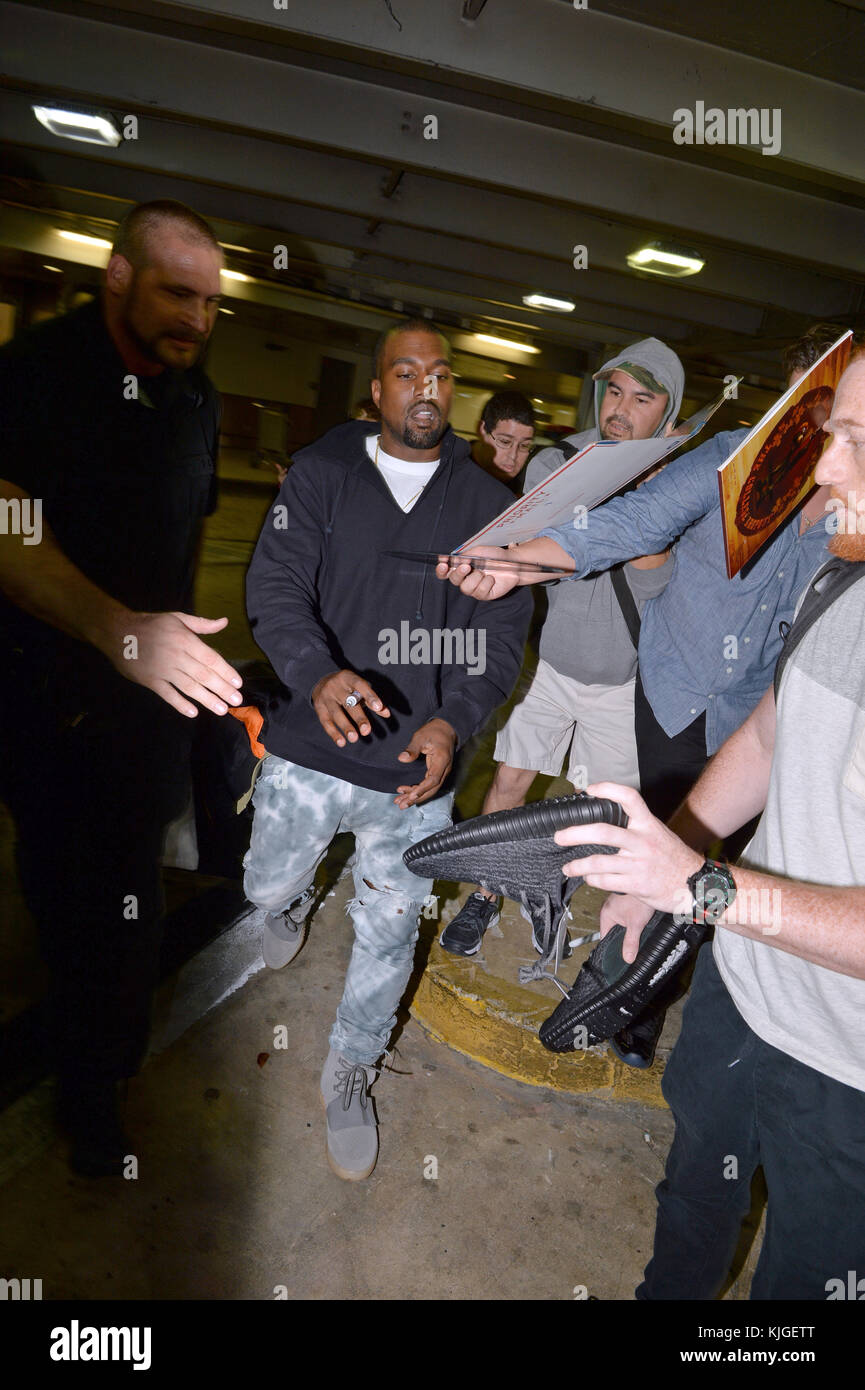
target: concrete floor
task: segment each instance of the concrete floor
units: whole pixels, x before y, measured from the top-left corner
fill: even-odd
[[[289,1299],[573,1299],[576,1285],[604,1299],[629,1299],[651,1251],[654,1194],[673,1129],[669,1112],[595,1098],[571,1098],[508,1080],[430,1040],[410,1020],[399,1038],[394,1070],[375,1087],[383,1141],[378,1166],[368,1181],[351,1185],[336,1178],[327,1166],[317,1084],[351,943],[351,925],[342,908],[349,886],[345,881],[317,912],[303,954],[283,972],[262,971],[149,1064],[130,1086],[127,1125],[138,1162],[138,1178],[91,1181],[71,1176],[51,1121],[48,1082],[0,1117],[0,1218],[6,1274],[42,1279],[44,1299],[273,1299],[280,1285]],[[288,1049],[274,1047],[274,1029],[287,1029]]]

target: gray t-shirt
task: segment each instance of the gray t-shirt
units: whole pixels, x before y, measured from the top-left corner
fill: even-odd
[[[779,689],[775,746],[766,806],[753,839],[742,855],[742,865],[795,880],[839,887],[865,885],[865,577],[842,594],[804,636],[787,663]],[[735,1005],[751,1029],[766,1042],[825,1075],[865,1092],[865,980],[852,978],[787,953],[766,942],[746,938],[722,928],[716,931],[713,955]],[[771,925],[771,902],[765,914]]]
[[[623,685],[636,675],[637,656],[608,571],[576,581],[555,582],[546,586],[548,610],[540,638],[540,656],[561,674],[587,685]],[[640,613],[647,601],[661,593],[672,575],[673,559],[671,554],[661,567],[641,571],[627,562],[624,572]],[[528,492],[565,462],[560,449],[548,448],[539,452],[528,465],[524,491]],[[595,429],[568,437],[567,449],[571,453],[599,437]]]

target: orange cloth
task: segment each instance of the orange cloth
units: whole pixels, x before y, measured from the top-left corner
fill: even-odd
[[[267,756],[267,751],[257,739],[263,724],[263,713],[257,707],[249,705],[244,705],[237,707],[229,707],[229,712],[245,725],[252,752],[256,758],[260,759]]]

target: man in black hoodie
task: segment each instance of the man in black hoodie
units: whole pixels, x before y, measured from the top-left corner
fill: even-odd
[[[379,342],[372,390],[382,424],[354,421],[338,427],[298,455],[261,534],[247,577],[248,610],[254,633],[285,688],[268,706],[259,739],[268,751],[254,794],[255,815],[244,883],[249,899],[267,912],[262,953],[272,967],[287,964],[301,948],[315,870],[340,829],[356,834],[355,897],[349,905],[356,939],[321,1081],[330,1165],[339,1176],[353,1181],[368,1176],[377,1160],[378,1136],[369,1096],[412,966],[420,905],[432,886],[406,871],[401,858],[407,846],[450,824],[453,754],[508,696],[518,676],[532,601],[520,589],[502,605],[476,603],[449,586],[438,586],[426,565],[389,556],[387,550],[448,552],[510,504],[510,493],[473,464],[468,446],[447,425],[453,391],[448,344],[428,322],[414,320],[390,330]]]

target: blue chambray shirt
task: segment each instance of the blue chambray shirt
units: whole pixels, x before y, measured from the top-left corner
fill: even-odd
[[[585,530],[568,525],[540,532],[553,539],[576,561],[575,579],[639,555],[658,553],[676,540],[673,571],[666,589],[644,607],[639,645],[640,678],[655,717],[670,738],[683,730],[705,709],[707,753],[711,755],[740,726],[772,682],[775,663],[782,645],[779,623],[792,621],[797,597],[826,558],[829,533],[820,519],[799,537],[800,511],[791,516],[751,562],[733,580],[727,579],[717,469],[748,434],[746,429],[720,433],[702,446],[670,462],[646,484],[589,512]]]

